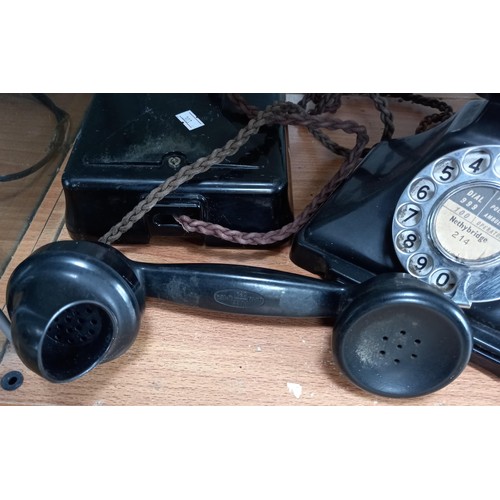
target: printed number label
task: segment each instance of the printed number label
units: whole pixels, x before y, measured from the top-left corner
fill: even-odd
[[[418,224],[421,220],[422,211],[418,205],[409,203],[401,206],[398,210],[397,216],[397,220],[399,224],[405,227],[410,227]]]
[[[470,174],[476,175],[485,172],[488,168],[490,164],[490,158],[489,154],[483,151],[476,151],[468,154],[464,157],[463,163],[463,167],[466,172]]]
[[[407,230],[400,233],[397,238],[397,245],[399,249],[403,252],[408,253],[412,253],[418,250],[420,246],[421,242],[421,238],[419,234],[414,231]]]
[[[453,291],[456,285],[457,278],[452,271],[442,269],[436,271],[431,275],[430,280],[431,284],[437,287],[444,292],[449,292]]]
[[[417,179],[412,185],[409,192],[410,196],[414,201],[419,202],[424,202],[430,200],[433,196],[435,192],[435,186],[433,182],[429,179]]]
[[[456,179],[458,175],[459,171],[458,165],[455,161],[451,160],[443,160],[445,161],[438,162],[434,168],[432,174],[434,179],[439,182],[445,183],[450,182]]]
[[[412,256],[408,262],[408,269],[411,274],[418,276],[424,276],[428,274],[432,269],[433,265],[433,261],[430,255],[420,253]]]

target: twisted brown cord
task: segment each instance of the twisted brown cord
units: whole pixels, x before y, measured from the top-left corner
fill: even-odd
[[[250,119],[246,127],[242,128],[234,139],[230,140],[221,148],[215,149],[210,155],[182,168],[173,176],[153,190],[117,224],[98,240],[109,244],[117,240],[158,203],[164,197],[195,176],[210,169],[212,165],[220,163],[226,158],[236,153],[264,125],[300,125],[305,127],[324,145],[333,152],[346,158],[338,171],[304,210],[293,222],[277,230],[261,233],[246,233],[230,229],[211,223],[192,219],[184,215],[175,218],[187,232],[196,232],[217,237],[224,240],[247,245],[265,245],[286,239],[300,229],[320,207],[338,186],[344,182],[354,171],[360,159],[366,151],[365,147],[369,139],[365,128],[351,120],[344,121],[333,118],[331,114],[336,112],[341,104],[341,94],[305,94],[299,103],[281,102],[269,106],[263,111],[259,111],[256,107],[249,105],[239,94],[228,94],[229,99],[239,107]],[[425,118],[418,128],[424,130],[449,117],[451,108],[444,102],[414,94],[385,94],[390,96],[437,108],[442,112]],[[379,112],[384,125],[383,140],[391,138],[394,131],[392,113],[388,110],[386,98],[379,94],[367,94]],[[356,134],[356,144],[352,150],[342,147],[330,139],[321,129],[340,130],[350,134]]]
[[[361,126],[343,129],[348,133],[357,133],[357,139],[356,144],[349,156],[343,163],[338,171],[306,207],[294,221],[277,230],[274,230],[263,233],[259,232],[251,232],[247,233],[226,228],[219,225],[199,220],[194,220],[186,216],[175,217],[178,223],[188,232],[196,232],[217,237],[223,240],[245,245],[268,245],[286,239],[301,229],[327,199],[336,188],[350,175],[361,156],[365,146],[368,142],[368,136]]]
[[[453,109],[449,104],[442,100],[418,94],[406,93],[408,94],[383,94],[386,96],[399,99],[421,105],[437,109],[441,113],[437,113],[426,116],[419,124],[415,131],[417,134],[427,130],[451,117],[454,113]]]
[[[376,108],[380,113],[381,120],[384,125],[384,129],[381,140],[388,140],[392,137],[395,130],[393,120],[393,116],[388,108],[388,104],[386,99],[382,96],[378,94],[368,94],[373,101]]]
[[[307,110],[308,113],[318,115],[329,113],[333,114],[337,112],[342,103],[342,96],[355,95],[353,94],[338,94],[305,94],[299,102],[300,106]],[[373,102],[375,107],[380,113],[381,120],[384,125],[384,130],[382,134],[381,140],[389,140],[395,131],[392,114],[388,108],[387,100],[379,94],[366,94]],[[316,129],[309,129],[312,135],[324,146],[335,154],[346,157],[349,156],[350,150],[336,143],[320,130]],[[363,156],[370,150],[367,147],[363,152]]]
[[[163,198],[182,184],[197,175],[208,170],[212,165],[220,163],[229,156],[234,154],[264,125],[278,124],[285,125],[302,125],[312,128],[326,128],[343,130],[348,133],[354,133],[358,135],[358,143],[362,141],[363,147],[369,141],[365,128],[351,121],[342,121],[332,117],[321,118],[309,115],[298,105],[286,101],[268,106],[265,110],[257,113],[256,118],[251,119],[246,127],[242,128],[234,139],[227,142],[223,148],[217,148],[209,156],[200,158],[195,162],[180,169],[176,174],[154,189],[135,207],[123,217],[121,221],[110,229],[99,241],[110,244],[118,239],[159,202]],[[359,147],[353,149],[353,154],[358,156],[350,158],[350,163],[355,162],[360,154]]]
[[[121,235],[127,231],[159,202],[163,198],[182,184],[197,175],[208,170],[213,165],[219,163],[229,156],[237,152],[241,146],[245,144],[252,135],[256,134],[262,125],[266,124],[273,107],[271,105],[266,111],[260,112],[255,119],[250,120],[246,127],[242,128],[234,139],[227,142],[223,148],[216,148],[211,154],[206,157],[202,157],[192,164],[184,166],[174,175],[169,178],[150,192],[145,199],[140,202],[103,236],[98,241],[109,244],[120,238]]]
[[[313,94],[305,94],[297,104],[306,113],[310,115],[317,115],[332,114],[336,113],[342,104],[341,97],[348,94]],[[391,138],[394,131],[394,126],[392,122],[392,114],[387,108],[387,100],[378,94],[367,94],[374,103],[376,108],[380,111],[382,120],[385,126],[382,141]],[[351,150],[340,145],[335,142],[318,128],[309,126],[305,123],[301,123],[321,144],[334,153],[340,156],[348,157]],[[248,118],[254,118],[258,112],[258,108],[250,104],[239,94],[228,94],[229,99],[245,113]]]

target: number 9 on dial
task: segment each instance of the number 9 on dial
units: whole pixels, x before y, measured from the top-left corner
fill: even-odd
[[[431,256],[423,253],[412,255],[408,262],[408,271],[412,274],[418,277],[425,276],[430,273],[433,267],[433,261]]]

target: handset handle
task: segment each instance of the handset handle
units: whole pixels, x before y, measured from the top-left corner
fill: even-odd
[[[337,315],[347,295],[348,288],[341,285],[290,273],[280,271],[240,265],[210,264],[151,264],[134,262],[135,268],[145,286],[147,296],[168,300],[176,303],[225,312],[256,315],[294,317],[333,317]]]

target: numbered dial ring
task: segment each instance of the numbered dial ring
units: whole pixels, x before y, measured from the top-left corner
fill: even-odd
[[[454,151],[425,167],[410,183],[398,201],[393,218],[393,242],[397,255],[405,269],[413,275],[433,285],[452,297],[460,305],[468,307],[474,302],[492,301],[500,298],[500,278],[496,284],[494,276],[500,273],[500,146],[482,146]]]

